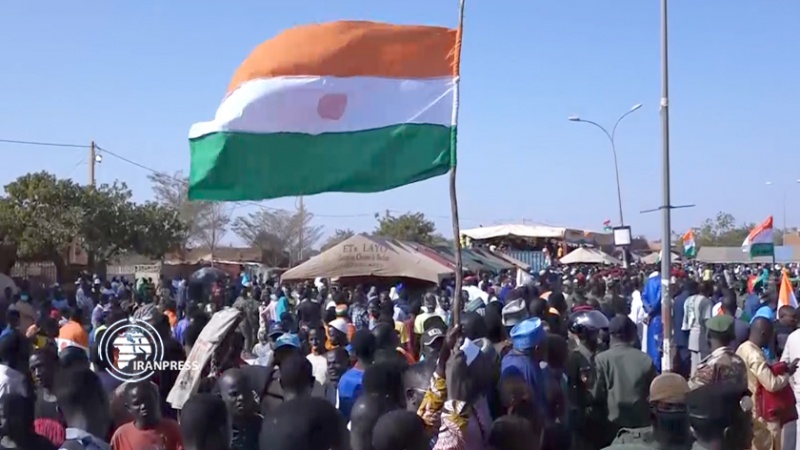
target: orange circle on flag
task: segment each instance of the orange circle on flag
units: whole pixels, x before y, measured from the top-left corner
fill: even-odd
[[[318,114],[321,118],[331,120],[338,120],[343,116],[347,106],[348,98],[346,94],[327,94],[321,97],[318,102],[317,109]]]

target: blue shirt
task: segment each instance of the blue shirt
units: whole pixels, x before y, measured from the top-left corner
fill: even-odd
[[[288,311],[288,309],[289,305],[288,300],[285,296],[281,296],[278,300],[278,302],[276,306],[276,316],[277,321],[281,321],[281,316]]]
[[[760,305],[760,300],[758,295],[754,294],[748,294],[744,302],[744,312],[747,316],[751,318],[754,316]]]
[[[179,321],[176,325],[173,333],[175,338],[181,345],[185,345],[184,334],[189,324],[189,318],[184,318]]]
[[[501,380],[508,376],[522,376],[531,387],[534,395],[537,399],[536,403],[542,412],[544,413],[547,402],[545,379],[545,374],[541,367],[531,359],[530,355],[522,354],[513,350],[502,358],[501,365],[501,372],[500,376]]]
[[[344,373],[341,377],[338,386],[339,406],[339,410],[348,422],[352,408],[357,398],[361,395],[362,383],[364,372],[356,368],[351,368]]]

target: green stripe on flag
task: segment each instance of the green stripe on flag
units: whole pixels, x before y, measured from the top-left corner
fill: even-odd
[[[315,135],[296,133],[259,134],[232,132],[215,133],[190,140],[191,160],[189,198],[195,200],[236,201],[265,199],[333,192],[371,193],[387,190],[448,173],[451,166],[451,148],[454,144],[455,127],[427,124],[401,124],[384,128],[344,133],[326,133]]]
[[[751,245],[749,251],[750,257],[769,256],[774,256],[774,243],[758,243]]]

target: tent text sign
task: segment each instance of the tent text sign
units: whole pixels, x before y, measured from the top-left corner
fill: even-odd
[[[342,246],[342,250],[338,258],[340,262],[348,263],[354,265],[358,265],[369,266],[389,262],[390,260],[388,247],[375,243],[362,243],[361,245],[355,244],[347,244]]]
[[[363,235],[356,235],[282,274],[282,280],[312,279],[318,277],[338,278],[343,277],[371,277],[411,278],[436,283],[453,275],[452,269],[415,250],[412,246],[402,242]]]

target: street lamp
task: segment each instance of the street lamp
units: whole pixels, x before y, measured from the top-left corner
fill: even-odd
[[[785,234],[787,229],[786,224],[786,213],[787,191],[787,186],[783,185],[782,188],[782,232],[781,237],[782,235],[782,240],[781,245],[784,246],[785,244]],[[764,183],[768,186],[777,185],[771,181],[767,181]],[[800,178],[795,182],[800,184]]]
[[[618,118],[613,127],[611,133],[608,132],[606,128],[593,121],[582,119],[576,115],[571,116],[567,119],[574,122],[584,122],[595,126],[604,132],[610,142],[613,156],[615,172],[617,193],[619,220],[620,226],[624,226],[623,210],[622,203],[620,182],[617,153],[615,146],[615,133],[618,125],[625,117],[641,108],[643,104],[639,103],[633,106]]]

